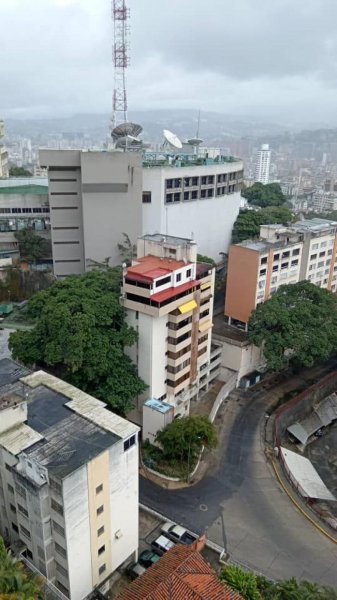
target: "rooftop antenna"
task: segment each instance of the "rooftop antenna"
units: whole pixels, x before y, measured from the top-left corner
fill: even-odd
[[[129,64],[128,46],[128,36],[129,32],[128,21],[130,16],[130,12],[126,5],[125,0],[112,0],[112,13],[114,29],[113,50],[114,80],[113,103],[113,109],[112,126],[114,128],[121,123],[127,122],[127,104],[126,81],[126,70]]]
[[[200,123],[200,115],[201,113],[199,108],[197,126],[196,137],[188,140],[188,145],[189,143],[192,147],[193,146],[195,156],[199,154],[199,148],[200,144],[204,141],[199,137]]]

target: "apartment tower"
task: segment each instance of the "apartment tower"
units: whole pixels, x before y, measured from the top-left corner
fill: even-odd
[[[259,182],[263,184],[268,184],[269,182],[270,163],[271,157],[271,152],[268,144],[262,144],[260,149],[257,154],[255,169],[255,174],[254,181]]]
[[[3,178],[8,178],[9,176],[9,172],[8,153],[6,148],[2,143],[1,145],[1,140],[4,136],[5,132],[4,127],[4,123],[1,119],[0,122],[0,179]]]

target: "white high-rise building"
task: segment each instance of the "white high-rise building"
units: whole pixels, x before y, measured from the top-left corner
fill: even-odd
[[[54,591],[53,597],[65,600],[81,600],[87,597],[94,588],[103,586],[110,576],[126,559],[136,559],[138,545],[138,427],[106,409],[105,404],[71,385],[43,371],[31,372],[8,358],[0,361],[0,533],[10,545],[19,549],[24,558],[46,578],[48,586]]]
[[[262,144],[260,149],[257,154],[257,157],[255,169],[255,179],[254,177],[255,182],[259,182],[263,184],[269,184],[270,161],[271,157],[271,152],[268,144]]]
[[[6,147],[4,146],[0,143],[0,179],[3,178],[7,178],[9,177],[9,173],[8,154]],[[4,125],[3,121],[0,121],[0,141],[4,134]]]

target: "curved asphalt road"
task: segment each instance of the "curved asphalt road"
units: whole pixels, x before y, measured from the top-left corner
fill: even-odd
[[[225,410],[221,409],[224,418],[228,420],[228,433],[223,446],[223,460],[216,470],[194,487],[180,490],[168,491],[141,477],[140,484],[140,502],[195,532],[201,533],[207,529],[208,538],[226,549],[234,560],[246,565],[274,579],[292,577],[313,580],[337,587],[337,545],[330,541],[311,524],[291,502],[278,483],[270,466],[264,457],[261,430],[264,425],[264,415],[268,405],[268,392],[258,392],[246,400],[231,400]]]

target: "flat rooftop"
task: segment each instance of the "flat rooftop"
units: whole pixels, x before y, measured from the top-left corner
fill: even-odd
[[[279,249],[291,247],[299,244],[299,241],[287,241],[283,240],[272,242],[261,240],[246,240],[242,242],[234,245],[239,246],[256,251],[260,253],[267,252],[271,249]]]
[[[197,166],[202,166],[219,165],[231,163],[242,163],[241,159],[230,156],[219,156],[215,158],[209,158],[197,156],[193,154],[178,154],[174,156],[165,154],[164,152],[149,152],[145,153],[143,159],[143,168],[164,167],[175,168]]]
[[[169,245],[172,246],[179,246],[194,245],[197,243],[191,239],[178,237],[159,233],[153,234],[146,234],[137,239],[142,240],[146,240]]]
[[[22,184],[24,185],[20,185],[5,187],[0,187],[0,194],[27,195],[44,195],[48,196],[48,186],[42,185],[28,185]]]
[[[299,221],[294,223],[291,227],[291,229],[295,229],[296,231],[307,232],[320,232],[333,227],[337,227],[337,222],[331,220],[325,219],[315,218],[313,219],[308,219]]]
[[[24,451],[32,458],[48,469],[50,473],[62,479],[115,444],[128,435],[138,432],[139,428],[104,408],[105,404],[61,380],[41,371],[33,373],[21,368],[11,359],[2,359],[0,363],[0,380],[2,384],[1,373],[5,374],[6,385],[2,388],[8,394],[12,388],[14,394],[18,389],[23,390],[24,398],[27,402],[28,415],[26,424],[21,426],[23,434],[29,430],[32,434]],[[1,445],[11,444],[20,449],[21,440],[17,439],[18,428],[14,427],[1,436]]]

